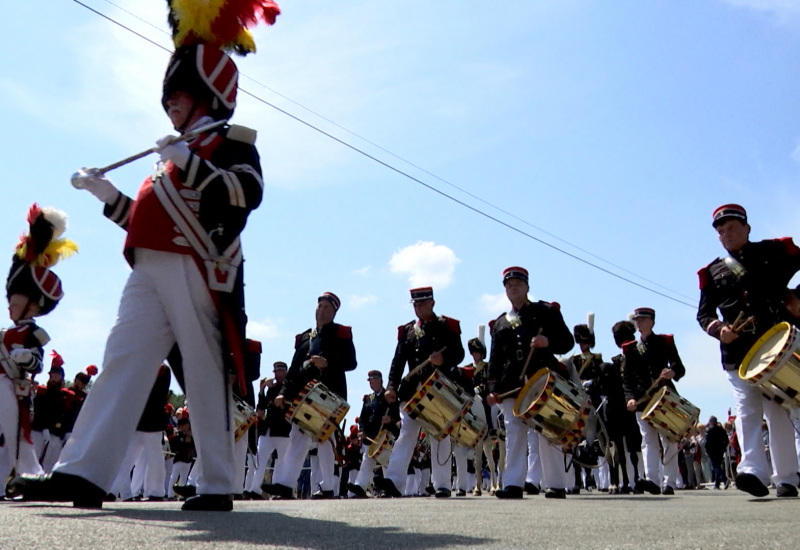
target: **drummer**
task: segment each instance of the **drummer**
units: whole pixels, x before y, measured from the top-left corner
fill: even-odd
[[[520,267],[509,267],[503,273],[503,286],[513,309],[501,315],[490,325],[492,338],[488,373],[489,405],[498,404],[503,413],[506,431],[506,461],[503,479],[503,488],[495,492],[495,496],[502,499],[522,499],[527,466],[527,425],[513,414],[514,402],[527,377],[544,367],[567,377],[566,368],[556,359],[555,354],[566,354],[574,345],[573,336],[564,321],[558,304],[541,301],[533,303],[528,299],[529,283],[528,271]],[[563,456],[560,449],[539,436],[539,455],[542,467],[542,482],[547,488],[545,496],[549,498],[566,498],[563,470]]]
[[[315,314],[316,326],[296,336],[295,343],[295,352],[282,389],[273,404],[278,408],[286,406],[292,402],[310,381],[320,381],[331,392],[346,401],[347,395],[346,372],[354,370],[357,365],[355,348],[353,344],[351,327],[335,323],[334,319],[341,305],[340,299],[330,291],[319,296]],[[334,499],[335,478],[334,474],[335,454],[331,439],[316,445],[310,436],[303,432],[294,424],[289,437],[289,443],[284,456],[277,464],[273,476],[273,483],[265,487],[272,495],[282,499],[293,499],[295,487],[309,449],[316,449],[321,476],[320,488],[312,493],[311,499]]]
[[[640,307],[635,310],[632,317],[640,336],[639,340],[623,343],[623,382],[627,410],[636,412],[636,416],[642,436],[642,453],[644,461],[645,477],[637,481],[637,489],[656,494],[672,495],[680,475],[678,463],[678,447],[643,419],[642,414],[657,389],[665,386],[677,394],[674,383],[685,375],[685,370],[675,345],[673,336],[668,334],[664,335],[654,333],[655,312],[652,308]],[[660,459],[659,437],[664,450],[664,457]]]
[[[432,287],[410,289],[411,300],[417,320],[401,325],[398,329],[398,341],[391,365],[388,384],[385,394],[388,402],[400,401],[401,429],[393,448],[381,489],[384,497],[402,497],[401,489],[405,488],[408,469],[417,441],[421,425],[402,410],[403,406],[423,383],[437,370],[452,380],[457,382],[459,364],[465,357],[459,320],[437,315],[433,311],[435,304]],[[431,436],[432,481],[437,499],[450,497],[451,477],[450,436],[438,441]],[[415,368],[424,363],[425,367],[411,375]],[[402,377],[407,364],[410,376]]]
[[[697,317],[700,326],[711,336],[720,340],[721,359],[736,400],[736,428],[742,452],[741,461],[737,468],[736,487],[754,496],[763,497],[769,494],[768,484],[773,481],[778,497],[797,497],[797,457],[794,452],[793,428],[787,411],[773,401],[767,400],[756,386],[740,378],[737,371],[741,361],[760,336],[783,319],[782,300],[789,282],[800,267],[800,250],[789,237],[751,242],[749,238],[751,228],[744,208],[736,204],[725,204],[713,212],[712,223],[728,256],[715,260],[698,272],[701,293]],[[762,438],[761,425],[763,416],[767,421],[770,435],[769,445],[772,468],[767,459]]]
[[[358,475],[354,483],[348,483],[347,487],[351,497],[362,498],[366,496],[366,489],[371,481],[376,463],[375,459],[369,456],[370,443],[378,438],[379,433],[384,429],[396,438],[399,434],[400,417],[399,412],[399,405],[396,400],[391,404],[386,401],[382,373],[377,370],[370,370],[368,374],[368,380],[372,393],[364,395],[362,409],[358,421],[361,433],[362,447],[362,459]]]

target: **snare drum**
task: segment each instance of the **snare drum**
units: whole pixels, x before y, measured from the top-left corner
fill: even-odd
[[[234,404],[234,441],[237,442],[244,436],[251,427],[257,423],[257,415],[255,409],[242,399],[234,394],[233,398]]]
[[[673,442],[679,442],[698,422],[700,410],[668,387],[663,387],[654,395],[641,415],[641,418],[652,426],[669,440]]]
[[[449,435],[454,429],[471,405],[471,400],[468,394],[443,374],[436,370],[404,406],[403,410],[412,418],[421,424],[425,432],[440,441]]]
[[[394,435],[385,429],[382,429],[378,434],[374,440],[372,440],[368,449],[368,457],[374,459],[376,463],[384,467],[388,465],[389,460],[395,439]]]
[[[323,384],[317,381],[310,381],[295,399],[286,414],[286,419],[311,438],[318,444],[327,441],[349,410],[349,404],[332,392]]]
[[[451,438],[455,443],[470,449],[475,449],[486,436],[488,432],[488,426],[486,420],[482,402],[477,395],[473,400],[472,407],[461,419],[453,433]]]
[[[531,377],[520,392],[514,404],[513,414],[540,433],[550,442],[561,447],[564,451],[568,451],[580,443],[583,430],[592,408],[588,394],[580,387],[547,368],[542,368]]]
[[[766,397],[790,410],[800,406],[800,356],[797,351],[800,346],[800,331],[785,321],[774,326],[758,339],[746,355],[739,368],[739,375],[741,379],[751,382],[759,387]]]

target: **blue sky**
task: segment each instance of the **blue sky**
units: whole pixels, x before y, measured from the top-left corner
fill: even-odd
[[[800,79],[796,68],[800,43],[800,7],[797,2],[744,0],[656,1],[379,2],[285,2],[275,27],[255,30],[258,54],[239,60],[240,86],[272,105],[241,93],[233,122],[257,129],[266,187],[263,205],[252,215],[244,236],[250,336],[264,341],[263,372],[269,374],[273,360],[290,360],[295,334],[311,326],[317,295],[332,290],[343,300],[337,321],[352,326],[360,367],[349,376],[351,420],[358,412],[368,369],[388,371],[399,325],[414,318],[407,289],[424,284],[434,285],[438,313],[461,319],[465,341],[506,308],[500,272],[519,264],[531,270],[531,297],[558,302],[570,327],[596,313],[597,350],[607,357],[616,354],[609,327],[640,305],[657,309],[656,332],[673,333],[688,371],[677,389],[708,414],[724,415],[733,402],[715,344],[696,324],[697,270],[723,252],[709,221],[715,206],[736,201],[748,208],[754,240],[799,234],[797,184],[800,173]],[[169,53],[72,2],[53,2],[43,18],[38,4],[14,3],[3,7],[0,72],[0,156],[5,172],[0,233],[10,255],[31,202],[60,207],[71,216],[67,234],[81,246],[80,253],[57,267],[67,294],[56,312],[40,320],[65,360],[68,378],[92,362],[100,365],[103,349],[129,269],[121,254],[124,233],[102,217],[99,201],[69,185],[69,176],[81,166],[101,166],[147,148],[172,129],[160,106],[160,86]],[[170,49],[161,0],[86,0],[86,4]],[[587,265],[458,204],[279,111],[276,107],[491,216],[612,272],[669,296],[656,294]],[[134,194],[156,160],[152,156],[111,173],[110,178],[127,194]]]

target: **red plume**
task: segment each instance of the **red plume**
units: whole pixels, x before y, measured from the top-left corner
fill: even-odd
[[[94,365],[89,365],[85,370],[85,371],[89,376],[93,376],[97,374],[98,372],[98,368]]]
[[[57,351],[53,350],[52,349],[51,354],[50,354],[52,358],[51,367],[59,367],[63,366],[64,362],[63,358],[62,357]]]

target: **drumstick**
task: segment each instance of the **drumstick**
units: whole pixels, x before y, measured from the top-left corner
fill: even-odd
[[[750,328],[755,324],[755,316],[751,316],[746,319],[742,321],[738,324],[734,324],[732,328],[733,331],[738,334]]]
[[[655,380],[640,399],[636,401],[636,406],[637,406],[646,401],[648,401],[653,398],[651,392],[654,392],[655,389],[657,389],[659,384],[662,379],[660,377]]]
[[[498,401],[500,401],[511,395],[516,392],[520,391],[523,388],[521,387],[515,389],[496,396],[495,399]]]
[[[531,347],[530,351],[527,357],[521,374],[519,378],[520,380],[524,380],[530,363],[536,348]],[[536,336],[541,336],[544,328],[540,328]]]
[[[412,369],[403,379],[404,381],[408,379],[419,372],[419,371],[425,367],[431,362],[430,357]],[[442,354],[446,349],[446,345],[437,352]]]

